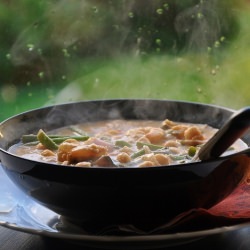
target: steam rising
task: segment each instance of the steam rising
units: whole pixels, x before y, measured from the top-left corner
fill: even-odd
[[[43,53],[50,49],[66,49],[74,45],[78,47],[78,53],[112,53],[116,50],[120,51],[124,48],[130,47],[133,51],[140,50],[149,50],[154,49],[154,43],[158,43],[169,49],[174,48],[180,42],[178,50],[184,41],[184,47],[196,49],[205,48],[213,45],[223,34],[227,34],[230,28],[232,15],[231,16],[222,8],[226,8],[226,3],[217,0],[203,1],[192,0],[187,3],[179,3],[175,1],[170,1],[166,2],[161,0],[155,1],[146,0],[120,1],[114,2],[106,0],[102,1],[93,1],[83,0],[72,3],[65,0],[61,0],[50,4],[49,11],[20,33],[11,50],[11,59],[15,65],[25,64],[30,62],[37,58],[43,57]]]
[[[217,41],[219,41],[223,34],[227,34],[230,30],[230,22],[229,22],[225,12],[221,12],[221,7],[219,1],[215,0],[211,0],[209,1],[202,1],[198,4],[190,7],[182,11],[176,16],[175,23],[175,27],[178,34],[181,38],[185,37],[187,49],[188,48],[196,49],[212,47]]]
[[[63,0],[49,2],[47,9],[40,18],[21,31],[10,51],[12,64],[20,71],[34,73],[23,79],[18,77],[18,82],[47,83],[61,82],[68,85],[46,104],[74,101],[84,99],[119,98],[131,97],[148,98],[188,99],[192,101],[213,102],[217,94],[214,90],[215,79],[220,72],[218,69],[214,75],[217,65],[210,56],[222,51],[235,33],[235,19],[231,1],[205,0],[176,1],[150,0],[112,1],[108,0],[98,1],[83,0],[71,2]]]

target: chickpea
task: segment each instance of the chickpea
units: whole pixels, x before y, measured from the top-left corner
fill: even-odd
[[[175,154],[179,154],[180,153],[181,143],[179,141],[175,140],[168,140],[170,141],[166,141],[166,144],[165,142],[164,147],[169,149],[171,153]]]
[[[79,145],[81,143],[75,139],[69,138],[71,139],[67,139],[63,142],[66,143],[70,143],[75,145]]]
[[[138,166],[140,167],[151,167],[155,166],[153,162],[149,161],[145,161]]]
[[[137,140],[144,136],[150,131],[149,127],[142,128],[140,126],[139,128],[131,129],[127,131],[126,135]]]
[[[142,160],[145,162],[151,162],[153,165],[154,166],[169,165],[170,163],[170,159],[167,155],[161,154],[155,154],[155,155],[151,153],[152,154],[147,154],[142,157]]]
[[[165,131],[163,129],[159,128],[153,128],[146,134],[147,140],[148,138],[150,142],[153,143],[158,143],[164,139],[165,137]]]
[[[55,156],[56,154],[52,151],[48,149],[46,149],[42,151],[41,154],[41,155],[46,157]]]
[[[184,139],[184,134],[185,132],[188,127],[184,125],[177,125],[173,127],[172,128],[172,135],[173,135],[178,139]]]
[[[88,162],[82,161],[84,162],[80,162],[75,165],[77,167],[91,167],[91,163],[89,162]]]
[[[170,120],[167,119],[163,121],[162,124],[162,129],[166,129],[164,130],[168,129],[173,128],[171,127],[176,126],[176,123]]]
[[[69,165],[69,162],[68,161],[64,161],[63,160],[62,165]]]
[[[149,139],[144,135],[145,136],[140,137],[137,141],[139,142],[146,143],[151,143]]]
[[[123,152],[128,154],[128,155],[132,153],[133,151],[130,147],[126,146],[125,146],[118,151]]]
[[[158,165],[169,165],[170,163],[170,159],[167,155],[161,154],[156,154],[155,157],[156,161],[160,164]]]
[[[148,154],[142,156],[142,160],[144,161],[148,161],[153,162],[151,163],[155,166],[158,166],[159,164],[155,157],[156,156],[152,153],[148,153]]]
[[[167,141],[164,145],[166,147],[176,147],[176,148],[180,146],[180,143],[175,140],[171,140]]]
[[[45,149],[45,147],[42,143],[38,143],[36,146],[36,148],[41,150]]]
[[[123,152],[117,155],[117,160],[121,163],[127,163],[131,161],[131,158],[127,153]]]
[[[170,152],[174,154],[180,154],[181,151],[180,148],[173,147],[169,147]]]
[[[185,130],[184,135],[185,139],[188,140],[203,140],[205,139],[200,130],[200,129],[195,126],[192,126]]]

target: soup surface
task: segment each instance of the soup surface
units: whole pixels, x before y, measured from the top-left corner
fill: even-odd
[[[92,122],[65,127],[60,128],[56,130],[45,132],[41,129],[36,135],[23,135],[21,142],[11,147],[9,151],[22,157],[34,160],[79,167],[144,167],[163,166],[190,162],[197,153],[201,147],[217,130],[205,124],[176,123],[167,119],[163,121],[139,120],[112,120]],[[227,150],[226,155],[240,150],[247,147],[243,141],[238,140]]]

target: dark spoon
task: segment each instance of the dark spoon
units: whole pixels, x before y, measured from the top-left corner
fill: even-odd
[[[218,157],[223,153],[238,139],[245,134],[250,127],[250,107],[245,107],[234,113],[229,119],[217,132],[208,142],[203,145],[198,153],[194,158],[194,160],[201,160],[201,161],[213,159]]]

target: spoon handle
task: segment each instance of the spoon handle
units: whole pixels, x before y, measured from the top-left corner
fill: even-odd
[[[241,109],[232,115],[229,119],[217,132],[200,150],[198,154],[198,158],[201,160],[207,160],[212,159],[218,157],[223,153],[238,139],[250,128],[250,107],[246,107],[246,108]]]

